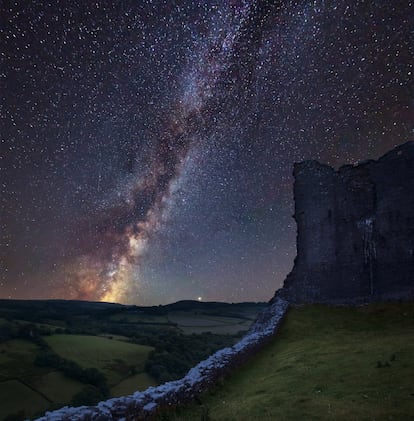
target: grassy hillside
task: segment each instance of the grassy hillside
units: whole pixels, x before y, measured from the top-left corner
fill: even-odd
[[[277,337],[249,363],[208,393],[197,403],[160,416],[163,420],[280,420],[315,419],[354,420],[380,420],[384,419],[405,420],[414,420],[414,303],[398,304],[377,304],[356,308],[343,308],[315,305],[290,310],[286,320]]]

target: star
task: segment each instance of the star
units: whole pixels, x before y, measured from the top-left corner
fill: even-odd
[[[43,2],[15,2],[2,10],[2,83],[0,228],[0,297],[85,299],[149,305],[196,297],[202,292],[202,301],[268,301],[290,272],[295,255],[296,227],[293,218],[293,163],[311,158],[336,167],[382,156],[386,151],[412,138],[412,83],[411,6],[409,2],[345,0],[304,2],[252,0],[220,2],[167,1],[85,2],[63,0],[57,9]]]

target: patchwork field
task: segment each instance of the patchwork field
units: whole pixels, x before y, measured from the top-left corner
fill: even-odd
[[[24,340],[11,340],[0,344],[0,419],[5,419],[7,415],[13,414],[17,420],[40,413],[52,407],[58,407],[68,403],[78,393],[86,386],[78,381],[48,367],[38,367],[34,362],[35,356],[39,350],[35,344]],[[111,397],[132,393],[137,390],[142,390],[157,383],[144,370],[144,366],[152,347],[128,343],[123,341],[94,336],[78,335],[62,335],[49,336],[45,338],[55,352],[62,357],[74,361],[84,368],[95,367],[107,376]]]
[[[0,419],[3,420],[10,414],[19,414],[23,418],[24,414],[45,411],[50,406],[50,402],[38,393],[19,381],[20,380],[9,380],[7,381],[0,382],[0,395],[1,399],[0,412]]]
[[[112,320],[120,322],[132,323],[147,324],[168,324],[169,321],[166,315],[148,315],[144,313],[136,313],[132,312],[125,314],[125,312],[120,313],[110,316]]]
[[[111,389],[111,396],[116,397],[132,394],[134,392],[138,390],[144,390],[151,386],[156,386],[157,382],[150,376],[146,373],[141,373],[127,378],[119,383]]]
[[[34,363],[35,357],[39,350],[36,345],[28,341],[17,339],[0,343],[0,420],[5,419],[7,415],[13,414],[17,420],[40,413],[52,407],[58,407],[68,403],[78,393],[86,386],[78,381],[48,367],[39,367]],[[107,376],[111,397],[132,393],[137,390],[142,390],[157,383],[144,370],[144,366],[152,347],[128,343],[123,341],[94,336],[78,335],[62,335],[49,336],[45,338],[55,352],[62,357],[74,361],[84,368],[95,367]]]
[[[315,305],[292,309],[276,338],[251,361],[202,398],[199,403],[178,409],[175,413],[163,414],[162,419],[180,421],[201,419],[218,420],[296,420],[300,419],[359,420],[413,420],[414,413],[414,303],[399,304],[377,304],[356,308],[341,308]]]
[[[53,335],[45,338],[48,343],[55,352],[62,357],[74,361],[84,368],[96,368],[105,374],[108,380],[109,386],[114,386],[130,374],[131,369],[139,372],[144,371],[144,366],[149,354],[153,348],[148,346],[139,345],[102,337],[82,335],[60,335]]]
[[[165,306],[147,307],[126,306],[104,303],[94,303],[58,300],[36,301],[0,300],[0,421],[10,416],[15,421],[41,415],[44,411],[67,405],[93,404],[105,398],[126,395],[182,376],[195,364],[220,348],[231,345],[237,340],[239,332],[247,330],[257,314],[263,307],[264,303],[248,303],[234,304],[185,301]]]
[[[236,334],[241,331],[246,331],[251,326],[252,320],[244,318],[208,315],[190,314],[187,312],[173,312],[168,315],[168,320],[173,323],[186,334],[209,332],[219,334]]]
[[[16,378],[27,379],[31,377],[41,375],[45,373],[45,369],[35,366],[34,363],[35,355],[38,349],[36,345],[28,341],[19,339],[14,339],[0,344],[0,380],[8,380],[12,378]]]
[[[67,377],[60,372],[56,371],[51,371],[42,376],[32,380],[32,385],[34,389],[41,393],[54,403],[62,405],[70,401],[75,394],[80,392],[84,386],[82,383],[73,379]]]

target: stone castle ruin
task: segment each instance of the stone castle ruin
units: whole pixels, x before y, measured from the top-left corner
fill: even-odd
[[[392,150],[377,161],[366,161],[354,166],[346,165],[337,170],[314,161],[306,161],[295,165],[294,170],[295,183],[294,187],[295,213],[294,217],[297,223],[297,255],[292,272],[288,275],[283,288],[275,294],[295,303],[326,302],[347,304],[351,303],[414,298],[414,142],[409,142]]]

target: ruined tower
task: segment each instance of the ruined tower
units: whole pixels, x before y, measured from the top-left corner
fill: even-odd
[[[367,161],[354,166],[348,165],[337,170],[314,161],[306,161],[295,165],[294,170],[295,183],[294,187],[295,215],[297,226],[297,254],[293,270],[288,276],[283,287],[276,294],[295,302],[324,302],[341,303],[414,298],[414,142],[409,142],[394,149],[376,161]]]

